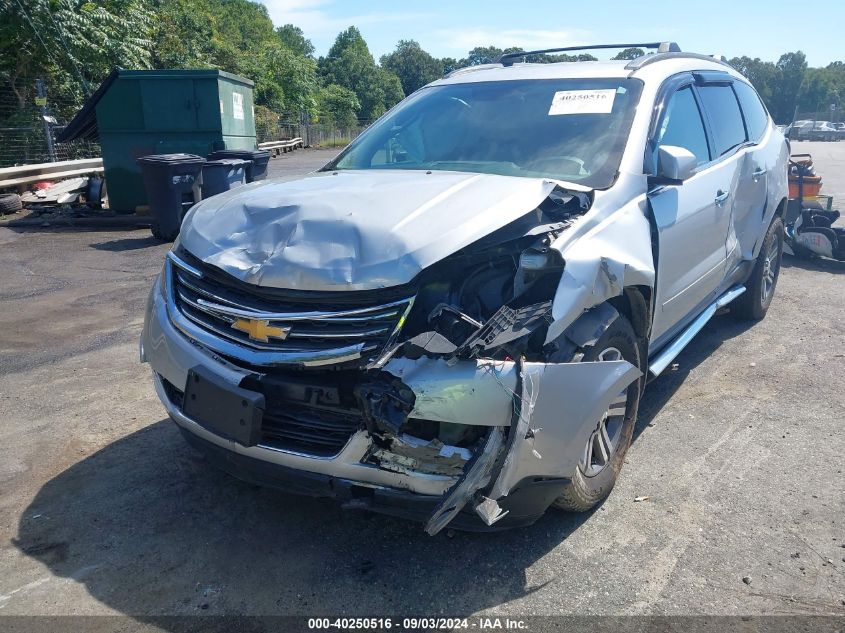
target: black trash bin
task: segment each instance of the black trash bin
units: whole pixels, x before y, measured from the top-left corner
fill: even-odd
[[[193,189],[199,177],[206,160],[200,156],[182,153],[149,155],[137,159],[141,169],[150,208],[153,219],[151,230],[155,237],[163,240],[172,241],[178,235],[184,214],[195,203]]]
[[[246,172],[249,161],[239,159],[227,158],[206,162],[202,169],[202,197],[205,199],[245,184]]]
[[[271,154],[270,150],[262,150],[218,150],[208,155],[208,160],[215,160],[231,158],[240,159],[253,162],[246,168],[246,182],[248,183],[265,179],[267,174],[267,170]]]

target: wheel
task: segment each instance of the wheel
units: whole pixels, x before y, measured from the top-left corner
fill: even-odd
[[[782,221],[779,217],[775,217],[766,233],[758,256],[750,276],[746,283],[746,292],[739,296],[731,306],[731,313],[740,319],[759,320],[764,318],[773,298],[780,271],[783,249],[784,229]]]
[[[159,240],[167,242],[171,242],[175,240],[178,235],[179,230],[173,231],[164,231],[158,222],[154,221],[151,224],[150,229],[153,237]]]
[[[554,507],[570,511],[586,511],[603,501],[612,490],[631,442],[640,398],[644,384],[643,380],[636,380],[615,398],[608,409],[596,423],[596,427],[584,446],[582,459],[563,492],[553,503]],[[638,367],[642,367],[639,343],[629,320],[620,315],[594,345],[584,351],[582,361],[602,361],[625,360]]]
[[[14,194],[0,194],[0,215],[14,213],[22,209],[22,205],[20,197],[18,194],[12,193]]]

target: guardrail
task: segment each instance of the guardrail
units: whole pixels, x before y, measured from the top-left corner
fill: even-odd
[[[302,138],[295,138],[293,139],[267,142],[258,144],[258,148],[264,150],[269,150],[272,152],[272,156],[277,156],[281,153],[286,153],[289,151],[293,151],[298,148],[304,147],[304,143]]]
[[[59,180],[83,175],[103,172],[102,158],[86,159],[63,161],[4,168],[0,168],[0,189],[13,188],[45,180]]]

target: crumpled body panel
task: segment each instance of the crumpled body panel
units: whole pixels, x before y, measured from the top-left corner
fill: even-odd
[[[421,270],[530,212],[547,197],[555,186],[553,181],[482,174],[434,171],[368,170],[317,174],[291,182],[269,181],[201,202],[188,213],[183,225],[179,242],[197,258],[221,269],[244,282],[267,287],[315,291],[367,290],[409,283]]]

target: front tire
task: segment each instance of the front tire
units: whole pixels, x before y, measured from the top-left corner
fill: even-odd
[[[631,442],[640,398],[644,384],[644,380],[636,380],[627,387],[611,405],[592,433],[585,446],[582,459],[562,493],[553,503],[554,507],[569,511],[587,511],[603,501],[611,492]],[[633,328],[628,320],[620,315],[592,347],[585,350],[581,362],[613,360],[625,360],[638,368],[642,367],[640,346]]]
[[[731,310],[732,314],[741,319],[754,320],[760,320],[764,318],[770,306],[775,290],[779,276],[783,251],[784,231],[783,223],[780,217],[775,217],[764,237],[763,242],[752,272],[746,284],[746,291],[732,303]]]

